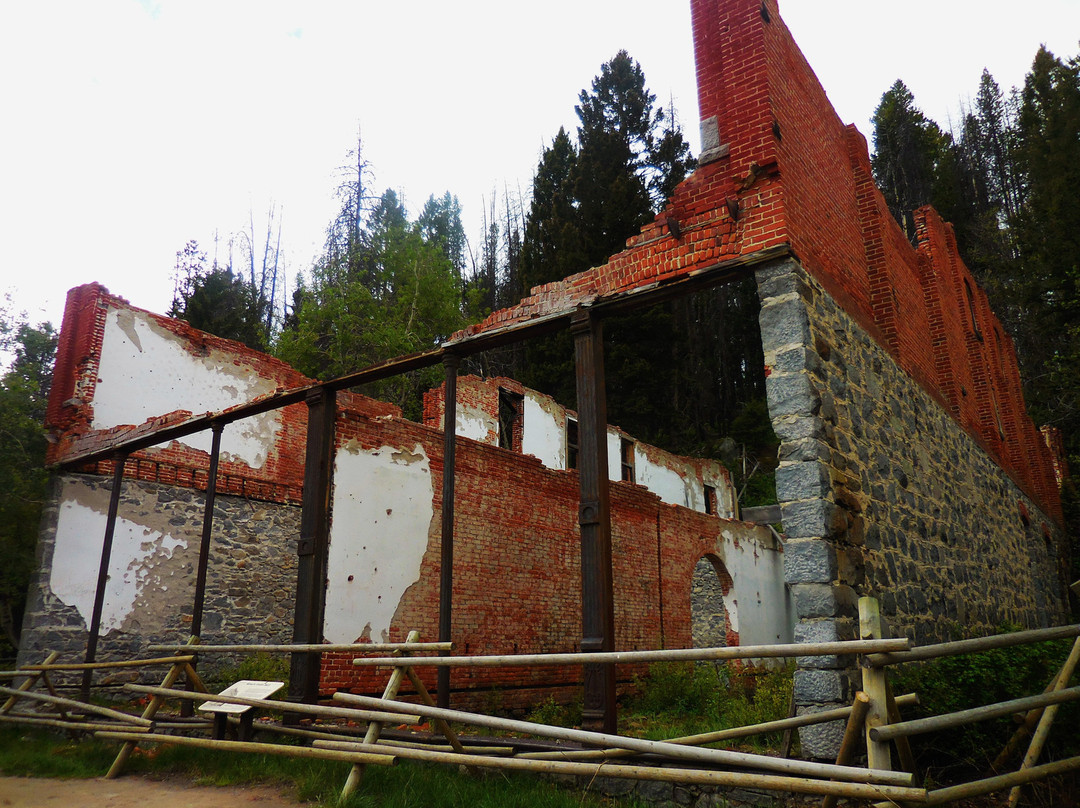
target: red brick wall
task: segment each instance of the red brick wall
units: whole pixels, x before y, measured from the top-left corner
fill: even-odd
[[[518,306],[495,313],[463,333],[470,334],[574,307],[592,300],[718,265],[774,246],[788,245],[804,267],[1009,473],[1050,514],[1061,520],[1060,498],[1051,454],[1024,410],[1015,353],[977,285],[957,255],[952,232],[931,209],[919,211],[919,250],[911,247],[889,213],[871,177],[865,138],[838,118],[818,80],[781,19],[774,0],[692,0],[701,119],[716,118],[727,155],[705,164],[677,188],[667,207],[605,265],[535,289]],[[966,287],[970,286],[981,340],[972,327]]]
[[[499,654],[577,651],[581,641],[580,543],[577,519],[579,493],[577,472],[547,469],[535,458],[466,439],[459,439],[456,452],[456,480],[453,618],[452,634],[462,654]],[[690,590],[695,563],[707,553],[717,551],[722,526],[745,531],[748,539],[759,528],[735,525],[685,508],[667,505],[638,485],[612,483],[611,497],[617,650],[690,647]],[[438,637],[438,618],[443,444],[441,431],[407,421],[343,414],[338,420],[337,441],[371,449],[385,445],[422,446],[429,459],[433,485],[433,514],[419,580],[403,596],[391,626],[391,640],[402,641],[413,628],[427,641]],[[498,687],[503,706],[520,706],[536,700],[535,688],[579,687],[581,671],[580,667],[456,669],[452,686],[473,691],[465,700],[484,700]],[[353,667],[351,654],[324,654],[321,687],[326,694],[339,689],[376,693],[385,686],[387,670]],[[619,676],[625,681],[642,668],[620,665]],[[434,685],[434,669],[425,669],[424,680]]]
[[[107,314],[110,309],[135,310],[175,336],[180,346],[199,357],[218,350],[234,364],[273,382],[279,391],[305,385],[312,381],[281,361],[239,343],[206,334],[181,321],[137,309],[96,283],[70,289],[59,341],[52,388],[47,411],[46,426],[56,440],[49,446],[47,462],[58,463],[73,455],[106,447],[122,435],[131,439],[192,415],[187,411],[168,412],[141,424],[120,426],[106,430],[93,430],[93,409]],[[282,502],[299,502],[302,487],[306,439],[306,405],[296,404],[281,410],[281,426],[265,464],[257,469],[224,455],[219,465],[218,492]],[[125,467],[126,476],[205,490],[210,456],[206,453],[175,441],[167,447],[134,454]],[[339,405],[375,415],[399,415],[400,409],[359,395],[340,393]],[[104,460],[80,469],[91,473],[112,474],[114,463]],[[128,394],[136,397],[140,391],[132,389]]]

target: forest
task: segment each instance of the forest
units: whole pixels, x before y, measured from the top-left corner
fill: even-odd
[[[576,132],[555,132],[537,164],[528,195],[493,194],[476,239],[464,233],[461,204],[451,192],[429,198],[414,221],[396,192],[373,189],[371,166],[359,140],[348,154],[337,191],[340,210],[327,226],[325,245],[285,298],[285,270],[279,259],[280,219],[272,208],[262,225],[234,235],[227,260],[211,259],[195,240],[176,252],[174,299],[168,313],[198,328],[274,354],[311,377],[329,379],[379,361],[431,347],[466,325],[519,301],[533,287],[601,264],[661,208],[674,187],[696,168],[675,110],[658,104],[637,61],[621,50],[578,95]],[[1080,212],[1080,57],[1061,58],[1040,48],[1022,86],[1005,92],[985,70],[957,128],[946,129],[922,114],[911,91],[899,80],[884,93],[873,119],[873,172],[894,217],[914,242],[913,209],[930,202],[955,226],[961,253],[1017,347],[1027,406],[1035,422],[1061,428],[1073,469],[1080,465]],[[609,421],[643,440],[680,453],[720,458],[731,468],[747,504],[768,502],[777,446],[765,405],[757,294],[752,279],[611,320],[605,326]],[[0,381],[0,553],[9,561],[0,572],[0,641],[15,649],[46,488],[44,415],[57,336],[50,323],[31,324],[9,304],[0,308],[0,348],[10,359]],[[575,400],[571,344],[565,333],[473,357],[462,372],[511,376],[571,407]],[[396,404],[417,418],[422,391],[441,382],[439,370],[403,376],[363,391]],[[1068,525],[1076,526],[1076,494],[1071,484],[1064,493]]]

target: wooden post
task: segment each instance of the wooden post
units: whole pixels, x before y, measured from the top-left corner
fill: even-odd
[[[582,632],[581,651],[614,651],[614,625],[613,582],[608,484],[607,423],[601,321],[586,309],[572,315],[571,330],[574,341],[578,407],[579,441],[578,463],[580,494],[579,517],[581,549],[582,602]],[[618,722],[615,695],[616,670],[612,663],[584,665],[584,694],[583,727],[614,733]]]
[[[444,408],[444,441],[441,537],[439,624],[439,642],[450,642],[452,634],[452,604],[456,466],[456,422],[457,378],[460,356],[448,351],[443,360],[445,371]],[[439,669],[437,676],[437,691],[438,707],[449,707],[450,671],[448,667]]]
[[[216,494],[216,483],[223,426],[222,422],[215,422],[211,425],[212,441],[203,519],[191,628],[191,635],[200,637],[205,597],[205,591]]]
[[[383,699],[394,700],[406,675],[406,666],[394,667],[383,694]],[[355,763],[350,771],[340,797],[341,801],[346,800],[359,786],[363,778],[364,766],[359,763]],[[382,721],[370,721],[364,737],[363,744],[374,744],[378,741],[382,727]],[[419,641],[419,632],[413,630],[407,635],[406,643]],[[394,653],[401,655],[400,651]]]
[[[215,421],[211,425],[212,441],[205,499],[202,529],[190,635],[196,637],[201,636],[207,574],[213,523],[213,518],[216,496],[216,488],[223,423]],[[193,715],[191,702],[185,701],[181,703],[181,715],[188,718]],[[190,677],[186,677],[187,686],[190,691],[195,687]],[[197,670],[197,660],[192,660],[191,671]]]
[[[1032,768],[1036,765],[1058,708],[1056,704],[1045,708],[1036,728],[1030,745],[1021,766],[1020,771]],[[1066,660],[1054,684],[1052,692],[1058,692],[1063,690],[1067,684],[1080,659],[1080,638],[1074,644],[1070,654]],[[1015,785],[1010,792],[1008,802],[1009,808],[1013,808],[1019,801],[1022,789],[1020,785]]]
[[[308,415],[305,468],[298,559],[297,584],[294,612],[293,642],[299,644],[313,644],[321,641],[324,614],[329,536],[336,411],[336,395],[334,390],[324,387],[311,390],[307,396]],[[318,651],[292,654],[288,699],[295,702],[313,703],[317,700],[321,655]]]
[[[868,766],[873,769],[890,770],[892,766],[890,750],[887,742],[878,742],[871,738],[871,730],[888,724],[887,676],[884,670],[879,668],[866,667],[862,669],[863,690],[871,699],[865,723],[868,762]],[[864,596],[858,600],[860,623],[860,637],[865,640],[885,638],[878,600]]]
[[[864,723],[870,704],[870,699],[865,692],[860,691],[856,694],[839,751],[836,760],[836,765],[845,765],[849,763],[854,753],[859,735],[862,733]],[[837,796],[830,794],[823,799],[822,808],[835,808],[837,801]]]
[[[89,663],[96,661],[96,655],[106,588],[108,581],[113,538],[118,513],[119,501],[123,485],[124,466],[127,458],[127,454],[117,454],[114,459],[115,465],[106,525],[101,554],[94,603],[89,632],[85,661]],[[84,702],[89,702],[93,671],[90,667],[84,671],[80,696]]]
[[[114,779],[122,774],[127,761],[137,744],[137,740],[126,740],[106,775],[106,779]],[[165,676],[160,687],[169,689],[175,683],[188,666],[186,659],[182,659],[171,667]],[[164,696],[154,695],[144,710],[141,717],[142,721],[151,721],[164,702]],[[190,645],[196,645],[199,638],[193,637],[188,640]]]

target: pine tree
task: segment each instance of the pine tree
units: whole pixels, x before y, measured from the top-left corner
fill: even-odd
[[[269,339],[267,309],[269,304],[252,285],[234,273],[230,267],[207,266],[207,256],[192,239],[176,254],[174,298],[168,312],[169,316],[185,320],[193,327],[211,334],[240,342],[256,350],[267,351]]]
[[[873,135],[874,153],[871,161],[874,177],[891,212],[913,244],[915,239],[915,228],[913,212],[916,208],[934,201],[935,191],[940,189],[937,174],[947,141],[937,124],[926,118],[914,103],[914,97],[902,80],[897,80],[883,96],[873,116]]]
[[[1024,269],[1022,281],[1017,284],[1018,302],[1029,325],[1020,335],[1022,367],[1031,409],[1038,419],[1059,425],[1065,431],[1074,459],[1080,452],[1080,381],[1075,369],[1080,361],[1080,199],[1075,191],[1080,185],[1080,65],[1076,59],[1066,63],[1041,47],[1024,85],[1018,131],[1018,150],[1025,204],[1016,221],[1017,238]]]
[[[277,355],[307,375],[323,379],[334,378],[387,359],[432,348],[462,326],[460,280],[440,239],[425,240],[420,223],[409,222],[403,203],[392,190],[386,190],[358,228],[348,227],[346,240],[332,240],[326,253],[314,266],[294,314],[296,327],[283,331],[276,347]],[[421,393],[440,381],[439,370],[408,374],[379,383],[365,392],[401,406],[409,417],[419,418]],[[356,198],[345,195],[345,206],[353,205]],[[348,221],[348,213],[334,221]]]
[[[0,656],[7,656],[18,646],[24,603],[34,565],[34,556],[42,507],[45,500],[49,476],[45,468],[46,435],[44,421],[58,336],[49,323],[32,326],[22,317],[13,316],[0,305],[0,352],[13,358],[0,379],[0,556],[4,560],[0,574]]]

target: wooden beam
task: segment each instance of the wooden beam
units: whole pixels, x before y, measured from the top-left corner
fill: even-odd
[[[579,438],[578,465],[580,495],[579,516],[581,551],[582,633],[581,648],[583,652],[614,652],[614,618],[610,512],[608,483],[607,426],[602,327],[601,322],[587,309],[572,315],[571,333],[574,338]],[[616,674],[614,663],[586,663],[584,671],[583,727],[613,733],[617,727]]]
[[[321,641],[325,605],[336,417],[336,394],[332,389],[316,388],[307,397],[308,414],[302,512],[299,541],[297,546],[298,560],[296,596],[294,606],[293,642],[297,644],[317,644]],[[321,655],[317,652],[293,652],[291,662],[289,699],[296,702],[313,703],[317,700]]]

